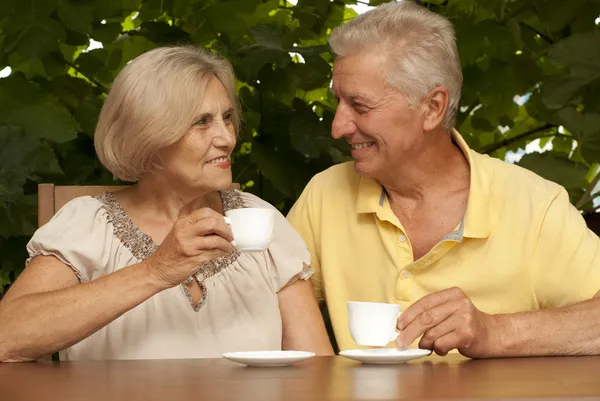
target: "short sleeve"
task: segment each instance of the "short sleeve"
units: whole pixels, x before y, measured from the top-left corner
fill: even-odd
[[[577,209],[571,205],[567,192],[561,188],[548,206],[540,227],[537,245],[534,254],[533,266],[534,270],[533,277],[535,293],[539,304],[542,308],[558,307],[590,299],[600,290],[600,238],[587,227],[585,221]]]
[[[37,255],[54,256],[67,265],[71,267],[81,282],[90,281],[98,276],[98,271],[108,263],[108,253],[113,233],[109,229],[105,213],[101,203],[95,199],[88,196],[74,199],[61,208],[50,221],[36,231],[26,247],[29,255],[27,264]]]
[[[300,279],[305,280],[309,280],[314,272],[310,265],[310,254],[302,238],[279,211],[267,202],[251,194],[241,192],[245,205],[249,207],[268,208],[275,210],[275,217],[273,239],[268,249],[268,254],[271,280],[275,288],[276,292]]]
[[[319,209],[311,195],[311,190],[315,180],[311,180],[288,214],[286,219],[291,225],[300,235],[305,242],[311,256],[311,267],[314,271],[311,281],[314,294],[319,302],[324,302],[324,295],[321,277],[321,269],[318,245],[319,233],[316,231],[314,222],[320,218],[316,215]]]

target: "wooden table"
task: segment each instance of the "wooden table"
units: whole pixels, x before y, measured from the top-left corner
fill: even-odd
[[[288,368],[248,368],[221,359],[201,360],[129,361],[93,362],[0,364],[0,401],[88,400],[118,401],[235,400],[254,401],[284,400],[288,401],[437,399],[469,399],[473,400],[513,398],[560,399],[600,399],[600,357],[546,358],[483,360],[467,360],[455,357],[431,358],[427,362],[392,366],[367,366],[339,357],[317,357]]]

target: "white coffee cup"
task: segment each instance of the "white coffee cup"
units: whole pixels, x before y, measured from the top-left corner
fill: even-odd
[[[399,333],[396,328],[397,326],[397,320],[401,314],[399,304],[363,302],[356,302],[350,301],[347,303],[348,313],[348,317],[350,333],[353,339],[358,345],[369,346],[385,346],[396,339]]]
[[[239,209],[233,209],[225,212],[225,221],[231,228],[234,238],[232,244],[239,252],[258,252],[266,250],[272,241],[275,216],[275,211],[271,209],[259,208],[241,208]]]

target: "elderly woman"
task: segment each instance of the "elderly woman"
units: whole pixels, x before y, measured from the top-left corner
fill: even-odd
[[[314,288],[319,299],[327,302],[338,346],[343,350],[356,346],[348,330],[346,302],[350,300],[400,304],[403,312],[398,321],[399,334],[396,345],[403,348],[414,344],[443,355],[454,349],[470,357],[490,357],[571,354],[600,354],[600,238],[587,228],[581,215],[570,203],[565,189],[526,170],[473,151],[453,127],[459,107],[462,73],[452,26],[448,20],[410,1],[384,3],[333,31],[329,41],[335,56],[332,91],[340,101],[332,125],[332,136],[350,143],[354,161],[333,167],[313,178],[287,218],[305,239],[313,256]]]
[[[38,230],[28,245],[29,263],[0,304],[0,361],[28,361],[59,351],[61,360],[141,359],[218,357],[224,351],[296,349],[330,355],[332,350],[308,280],[310,257],[303,240],[277,211],[273,240],[266,252],[240,253],[231,247],[232,234],[222,215],[228,210],[247,207],[273,208],[254,195],[231,190],[230,156],[235,146],[240,117],[232,68],[227,61],[196,47],[155,48],[131,61],[117,77],[102,110],[95,135],[95,146],[101,162],[117,177],[137,184],[114,193],[74,199],[60,210],[49,223]]]

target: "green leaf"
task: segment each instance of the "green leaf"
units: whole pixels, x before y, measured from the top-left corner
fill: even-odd
[[[62,172],[52,151],[38,141],[28,136],[19,127],[0,126],[0,218],[3,223],[0,227],[0,236],[6,237],[27,234],[31,234],[35,228],[35,196],[26,196],[23,192],[23,186],[27,180],[34,180],[41,173],[61,174]]]
[[[588,167],[580,163],[575,163],[566,157],[555,154],[551,152],[533,153],[523,156],[518,164],[523,167],[528,169],[549,180],[553,181],[566,188],[582,188],[587,186],[586,175],[588,171]]]
[[[584,114],[580,113],[574,108],[566,108],[558,112],[558,115],[566,129],[577,139],[579,147],[583,156],[588,163],[600,162],[600,114],[594,113],[588,113]]]
[[[2,255],[2,262],[0,265],[0,294],[2,294],[4,287],[12,282],[18,276],[25,266],[25,261],[27,257],[26,245],[30,238],[27,236],[18,236],[20,237],[4,238],[0,237],[0,255]]]
[[[9,54],[9,65],[11,66],[13,75],[19,72],[21,72],[27,79],[32,80],[39,77],[45,77],[47,73],[43,62],[41,58],[26,58],[16,53]]]
[[[303,90],[308,91],[321,88],[328,85],[331,79],[331,66],[321,56],[305,56],[305,63],[296,63],[290,66],[291,73],[298,77],[300,85],[298,86]]]
[[[278,30],[273,27],[265,25],[260,25],[250,30],[252,36],[257,45],[267,48],[274,48],[283,50],[284,39],[282,35]]]
[[[56,20],[49,18],[44,18],[32,22],[21,30],[7,34],[5,52],[13,51],[27,58],[38,58],[55,51],[59,50],[58,43],[66,41],[66,32],[63,26]]]
[[[110,51],[113,58],[118,54],[118,60],[109,58],[108,63],[113,74],[119,72],[127,63],[143,53],[144,53],[155,48],[156,44],[141,36],[127,37],[127,35],[123,35],[117,42],[106,47]]]
[[[316,158],[320,156],[323,151],[327,148],[331,141],[327,131],[315,113],[301,100],[297,98],[293,100],[293,106],[295,110],[290,121],[290,130],[291,142],[294,148],[306,158]]]
[[[293,182],[286,171],[289,165],[285,157],[277,152],[276,150],[266,147],[255,141],[252,146],[251,160],[254,162],[263,173],[273,184],[277,189],[287,196],[293,196]]]
[[[93,26],[91,34],[92,38],[100,42],[105,43],[110,43],[116,40],[121,33],[122,28],[120,23],[108,23],[104,24],[97,24]]]
[[[99,114],[103,104],[102,100],[95,96],[89,96],[83,99],[79,106],[74,113],[75,118],[80,125],[83,132],[91,137],[94,135],[98,119]]]
[[[556,63],[565,67],[569,70],[569,75],[556,76],[543,87],[544,103],[550,108],[556,109],[568,104],[571,99],[582,89],[588,84],[600,78],[600,31],[596,30],[591,32],[576,34],[555,43],[550,50],[550,57]]]
[[[387,3],[393,0],[370,0],[369,3],[370,6],[376,6],[382,4]]]
[[[163,44],[184,43],[183,41],[189,38],[189,34],[177,27],[172,26],[163,21],[148,21],[142,23],[140,27],[140,34],[156,44]]]
[[[26,134],[34,138],[44,138],[59,142],[70,140],[76,136],[79,126],[73,117],[54,95],[44,92],[35,84],[27,81],[19,74],[12,74],[10,77],[0,80],[0,124],[24,127]]]
[[[91,5],[86,3],[76,2],[72,0],[60,0],[56,10],[59,18],[63,23],[67,29],[84,34],[91,34],[93,17],[93,9]]]
[[[74,31],[67,29],[66,32],[66,38],[64,43],[68,45],[75,46],[85,46],[89,45],[90,40],[87,34],[85,34]]]
[[[562,153],[566,155],[569,155],[573,149],[574,138],[570,136],[564,135],[557,135],[552,138],[552,150],[557,153]]]

